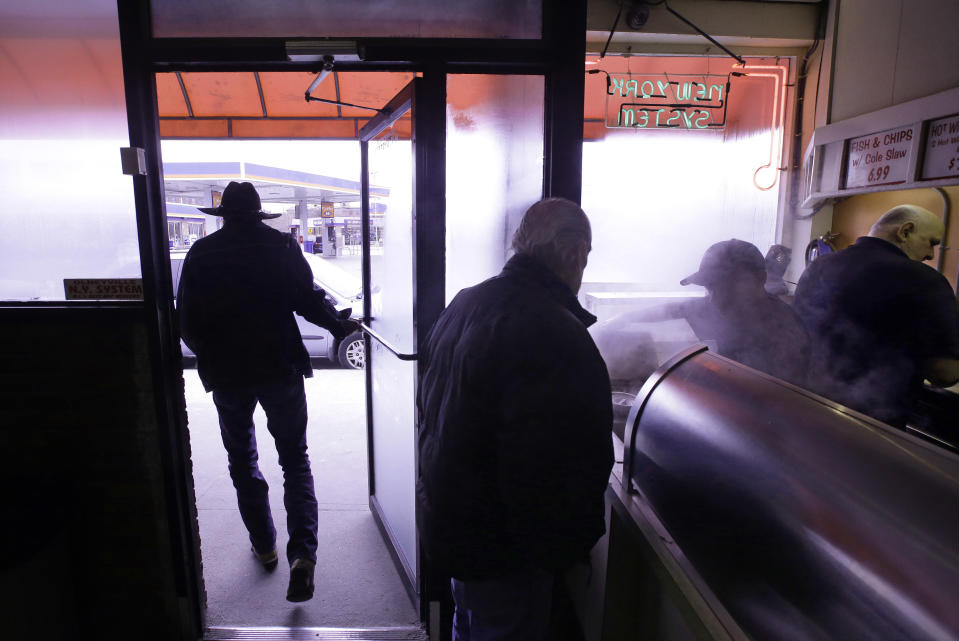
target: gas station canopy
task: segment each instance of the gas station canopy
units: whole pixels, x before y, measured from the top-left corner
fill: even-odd
[[[208,207],[211,191],[221,192],[230,181],[245,181],[253,183],[263,203],[292,203],[303,202],[309,204],[355,202],[360,201],[360,183],[356,181],[246,162],[169,162],[163,164],[164,182],[167,200],[172,197],[199,198]],[[370,185],[370,196],[388,197],[390,189]]]

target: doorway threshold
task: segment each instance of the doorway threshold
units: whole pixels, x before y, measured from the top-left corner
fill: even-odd
[[[366,641],[428,641],[429,637],[421,626],[398,626],[392,627],[358,628],[306,627],[212,627],[208,628],[203,638],[206,641],[337,641],[343,640]]]

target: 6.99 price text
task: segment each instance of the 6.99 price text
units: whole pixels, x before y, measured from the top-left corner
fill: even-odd
[[[887,166],[877,166],[870,169],[867,179],[867,182],[872,183],[881,181],[888,177],[890,170],[890,166],[886,165]]]

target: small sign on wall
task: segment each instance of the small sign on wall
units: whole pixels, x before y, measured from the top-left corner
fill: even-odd
[[[143,300],[143,292],[142,279],[138,278],[121,279],[64,279],[65,300]]]
[[[862,187],[903,183],[907,181],[912,141],[917,135],[917,127],[913,125],[884,131],[848,140],[845,185],[846,189]]]
[[[925,142],[925,150],[920,179],[928,180],[955,177],[959,176],[959,114],[929,122]]]

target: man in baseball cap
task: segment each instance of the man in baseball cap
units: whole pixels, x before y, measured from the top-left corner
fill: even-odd
[[[702,257],[699,270],[679,282],[683,286],[694,284],[704,286],[709,286],[729,279],[750,278],[751,276],[760,277],[765,281],[765,264],[763,256],[755,245],[738,239],[732,239],[716,243],[709,247]]]
[[[706,288],[707,296],[626,313],[607,322],[606,332],[620,330],[629,323],[660,321],[684,318],[698,339],[716,346],[719,354],[798,385],[805,384],[809,345],[808,336],[799,318],[788,305],[765,291],[766,269],[764,257],[755,245],[737,238],[714,243],[704,253],[698,270],[680,281],[680,285],[698,285]]]
[[[714,340],[720,354],[762,371],[797,384],[804,384],[809,345],[808,336],[799,318],[788,305],[765,291],[766,273],[765,259],[759,249],[751,243],[736,238],[714,243],[704,253],[698,271],[680,281],[681,285],[700,285],[706,289],[707,297],[683,304],[683,314],[700,340]]]

